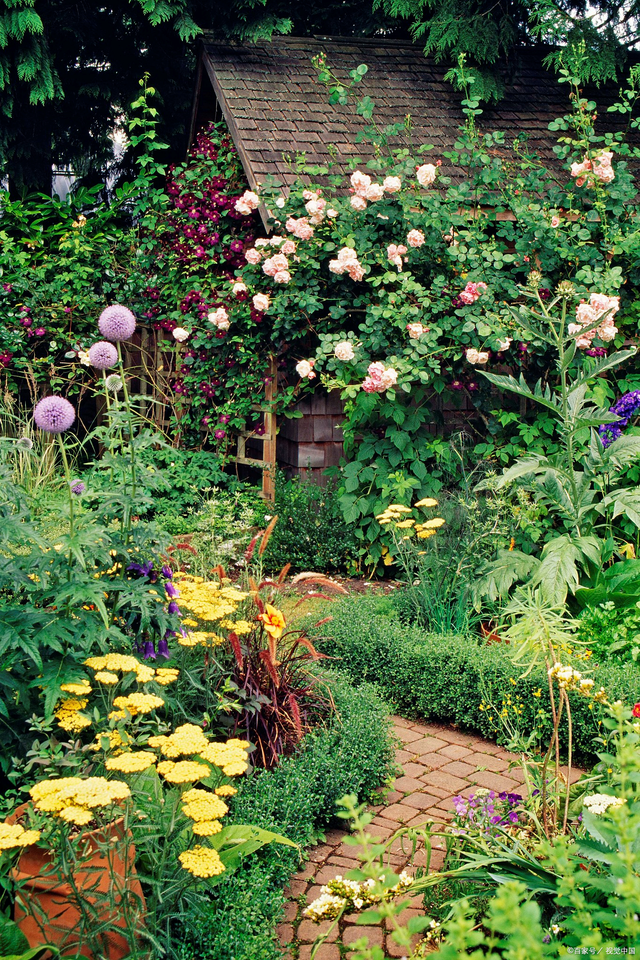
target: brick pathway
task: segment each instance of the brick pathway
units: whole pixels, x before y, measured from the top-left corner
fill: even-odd
[[[402,745],[395,754],[402,772],[386,795],[384,804],[370,808],[375,815],[368,829],[374,835],[387,838],[401,825],[419,826],[428,819],[445,823],[453,816],[452,797],[461,794],[467,796],[480,786],[495,790],[524,793],[522,773],[516,756],[493,743],[449,727],[408,721],[394,716],[394,734]],[[320,894],[321,886],[335,876],[359,866],[356,847],[344,844],[344,830],[334,829],[327,833],[325,843],[311,849],[308,862],[292,878],[286,890],[285,920],[278,927],[279,940],[293,960],[308,960],[314,938],[330,924],[316,925],[302,916],[302,909]],[[343,942],[350,943],[364,935],[369,936],[369,943],[384,946],[386,957],[401,957],[404,952],[381,927],[357,926],[347,921],[343,926]],[[408,864],[410,849],[403,850],[399,841],[391,849],[389,861],[397,873]],[[338,943],[328,941],[318,951],[316,960],[341,960]],[[434,844],[430,869],[438,869],[443,865],[444,849]],[[424,850],[418,850],[413,862],[417,867],[426,865]],[[411,915],[423,915],[420,909],[406,908],[401,917],[405,923]],[[333,931],[331,941],[338,940],[338,931]],[[573,770],[572,781],[582,772]],[[419,908],[420,899],[413,901]]]

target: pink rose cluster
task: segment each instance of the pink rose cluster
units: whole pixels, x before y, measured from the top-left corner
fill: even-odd
[[[405,255],[407,252],[407,247],[402,244],[397,245],[395,244],[389,244],[387,248],[387,257],[390,262],[397,267],[399,273],[402,269],[403,263],[407,262],[407,257]]]
[[[249,215],[260,206],[260,198],[255,192],[248,190],[235,202],[235,211],[243,215]]]
[[[469,348],[465,350],[465,355],[468,362],[477,365],[483,365],[487,363],[489,359],[489,352],[485,351],[480,351],[475,348]]]
[[[397,371],[391,367],[386,367],[381,361],[377,361],[370,364],[367,371],[368,375],[361,385],[362,389],[368,393],[382,393],[396,385],[397,381]]]
[[[411,247],[416,248],[421,247],[425,242],[425,237],[421,230],[413,229],[407,234],[407,242]]]
[[[586,183],[587,187],[594,187],[596,179],[606,184],[612,182],[615,177],[615,173],[611,164],[613,153],[610,151],[603,151],[592,160],[585,157],[581,163],[574,162],[571,167],[571,176],[576,178],[576,186],[581,186]]]
[[[314,228],[308,217],[295,218],[291,217],[287,219],[285,225],[287,230],[300,240],[308,240],[312,238],[314,234]]]
[[[226,309],[221,307],[209,313],[207,319],[220,331],[225,331],[229,329],[230,323]]]
[[[414,322],[406,325],[406,329],[411,339],[418,339],[425,333],[429,332],[429,328],[424,326],[419,322]]]
[[[619,297],[608,297],[604,294],[592,294],[588,303],[581,302],[576,309],[576,323],[570,323],[567,328],[569,335],[576,336],[576,346],[581,349],[587,349],[591,347],[592,340],[597,337],[604,342],[610,342],[618,332],[618,328],[614,325],[613,318],[619,309]],[[605,313],[606,315],[600,323],[597,322]]]
[[[465,288],[458,296],[462,303],[468,305],[474,303],[487,288],[486,283],[482,282],[476,283],[472,282],[468,282]]]
[[[291,275],[289,271],[289,262],[286,256],[282,253],[278,253],[273,256],[266,259],[262,266],[263,272],[268,276],[272,277],[276,283],[280,283],[285,284],[289,283],[291,279]]]
[[[316,360],[310,359],[308,360],[301,360],[296,365],[296,371],[301,378],[306,378],[310,380],[316,377],[316,375],[313,369]]]
[[[356,251],[346,246],[339,251],[337,259],[329,261],[329,269],[332,273],[339,274],[348,273],[351,279],[358,282],[364,278],[364,270],[358,259]]]
[[[306,202],[304,207],[309,215],[309,223],[315,226],[321,223],[325,219],[326,213],[326,201],[321,197],[319,192],[308,190],[303,191],[303,198]]]
[[[385,193],[396,193],[401,187],[401,181],[399,177],[392,176],[386,177],[382,184],[374,183],[369,175],[357,170],[350,177],[353,193],[350,202],[353,209],[357,211],[362,211],[366,209],[368,201],[373,202],[383,199]]]

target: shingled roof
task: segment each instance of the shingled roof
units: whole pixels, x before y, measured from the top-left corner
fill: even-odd
[[[191,132],[202,122],[222,113],[235,140],[250,186],[260,185],[269,174],[288,186],[297,176],[283,155],[295,158],[296,152],[304,152],[308,163],[325,164],[332,159],[338,171],[347,169],[355,156],[367,159],[374,153],[372,145],[354,142],[363,120],[355,114],[353,107],[329,103],[327,91],[317,80],[312,58],[324,51],[333,73],[345,81],[353,68],[364,62],[370,69],[356,90],[359,96],[370,96],[375,103],[375,119],[381,127],[411,116],[413,145],[434,144],[434,156],[453,145],[463,118],[459,95],[444,78],[445,67],[426,58],[421,48],[403,40],[319,37],[309,38],[280,37],[250,46],[230,46],[204,41],[198,93]],[[499,103],[485,107],[479,125],[484,131],[500,130],[512,138],[516,133],[527,135],[529,148],[544,160],[552,160],[555,137],[547,130],[550,121],[569,112],[568,87],[542,67],[542,54],[532,49],[519,52],[511,77],[505,82],[505,96]],[[605,124],[612,125],[603,108],[612,100],[612,90],[595,92]]]

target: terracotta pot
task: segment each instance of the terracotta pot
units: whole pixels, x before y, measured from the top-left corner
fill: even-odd
[[[504,643],[508,645],[509,641],[501,637],[495,630],[493,621],[485,622],[480,624],[481,635],[485,638],[487,644],[498,643]]]
[[[83,833],[80,838],[84,852],[81,863],[73,873],[73,885],[88,906],[97,905],[97,923],[108,923],[108,928],[100,934],[104,945],[97,956],[86,942],[81,943],[79,932],[82,916],[72,885],[64,881],[54,866],[54,859],[50,852],[36,845],[25,848],[12,874],[17,887],[13,917],[33,948],[47,942],[58,946],[65,955],[74,952],[96,960],[121,960],[131,952],[126,936],[117,932],[117,928],[126,929],[126,923],[122,910],[123,898],[127,901],[132,923],[140,924],[145,908],[144,896],[135,872],[135,849],[129,834],[125,841],[123,818],[101,828]],[[24,803],[7,821],[18,821],[28,805]],[[109,855],[100,849],[106,842],[112,846]]]

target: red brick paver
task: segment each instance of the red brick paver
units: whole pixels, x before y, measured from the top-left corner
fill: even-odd
[[[375,815],[368,830],[382,839],[389,837],[394,830],[403,825],[420,826],[429,818],[444,826],[453,815],[452,798],[458,794],[468,795],[480,786],[497,791],[523,792],[519,758],[493,743],[449,727],[410,721],[394,717],[394,733],[402,745],[395,755],[402,772],[383,796],[384,804],[370,808]],[[285,922],[279,925],[278,936],[288,960],[308,960],[313,940],[324,928],[305,919],[302,912],[305,906],[320,895],[321,885],[337,875],[343,875],[355,866],[358,848],[344,843],[344,832],[334,829],[327,833],[325,842],[310,851],[308,861],[291,880],[285,892],[289,899],[285,909]],[[384,927],[356,926],[353,917],[342,924],[343,942],[348,943],[368,934],[370,944],[382,946],[388,959],[405,955]],[[396,841],[388,859],[396,874],[409,865],[412,844]],[[340,960],[338,943],[328,941],[317,954],[317,960]],[[444,853],[442,840],[435,838],[430,865],[432,870],[442,867]],[[414,868],[425,865],[425,851],[419,848],[413,862]],[[401,921],[415,913],[420,904],[417,900],[400,917]],[[580,776],[581,770],[572,770],[572,781]]]

